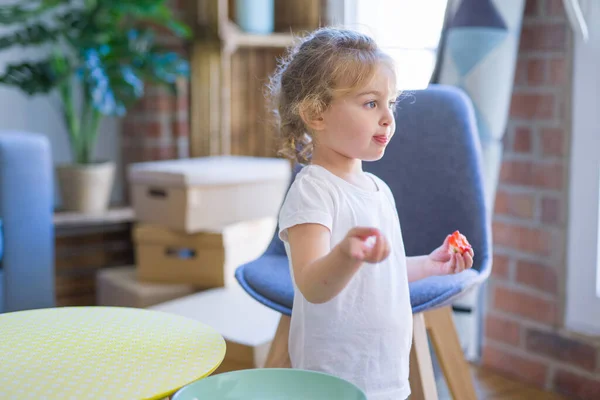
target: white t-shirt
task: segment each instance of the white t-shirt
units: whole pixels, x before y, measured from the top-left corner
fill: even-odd
[[[304,223],[318,223],[331,230],[331,247],[336,246],[353,226],[377,227],[390,243],[391,251],[387,259],[377,264],[364,263],[341,293],[326,303],[316,304],[307,302],[294,281],[295,292],[289,340],[289,351],[293,368],[321,371],[349,380],[366,392],[368,400],[404,400],[410,395],[409,376],[409,356],[412,339],[412,317],[404,246],[397,212],[391,191],[385,183],[374,175],[368,174],[377,185],[378,191],[367,191],[350,183],[317,165],[308,165],[300,171],[290,188],[279,215],[280,237],[284,242],[291,266],[290,248],[287,239],[287,228]]]

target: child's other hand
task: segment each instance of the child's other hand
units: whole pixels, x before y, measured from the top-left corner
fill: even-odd
[[[376,228],[364,227],[355,227],[348,232],[346,236],[340,244],[340,248],[344,254],[354,260],[372,263],[377,263],[383,261],[389,256],[390,248],[387,240]]]
[[[453,235],[448,235],[445,239],[442,245],[429,254],[429,258],[433,265],[434,274],[439,275],[444,275],[460,273],[461,272],[472,267],[474,254],[473,249],[470,247],[462,253],[460,252],[456,252],[452,249],[450,243]]]

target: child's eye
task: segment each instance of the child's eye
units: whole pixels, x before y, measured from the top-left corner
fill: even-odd
[[[375,108],[376,106],[376,101],[370,101],[365,104],[366,107],[367,105],[367,108]]]
[[[390,101],[388,106],[390,109],[394,109],[396,105],[396,101]]]

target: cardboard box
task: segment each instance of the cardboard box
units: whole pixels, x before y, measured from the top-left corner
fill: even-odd
[[[188,295],[198,291],[192,285],[176,284],[164,284],[146,283],[137,281],[135,267],[133,266],[120,267],[100,269],[96,276],[97,295],[96,304],[102,306],[112,306],[144,308]]]
[[[265,218],[258,220],[242,222],[228,226],[217,232],[205,232],[189,234],[154,225],[139,224],[133,229],[138,279],[145,282],[172,283],[190,284],[202,289],[236,285],[234,274],[237,267],[258,258],[268,246],[276,227],[276,218]]]
[[[275,158],[232,156],[215,156],[197,158],[150,162],[131,164],[128,173],[133,207],[137,221],[159,225],[190,233],[219,229],[231,224],[244,221],[277,216],[291,178],[291,166],[287,160]]]
[[[260,368],[264,366],[270,345],[278,325],[281,314],[261,304],[248,295],[238,286],[233,286],[229,288],[220,288],[208,290],[150,307],[151,309],[170,313],[194,319],[212,327],[224,337],[227,345],[227,349],[224,361],[215,373],[241,369]]]

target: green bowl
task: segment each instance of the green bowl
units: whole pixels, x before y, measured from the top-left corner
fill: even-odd
[[[265,368],[263,369],[252,369],[235,371],[211,376],[194,382],[180,389],[171,400],[333,400],[367,400],[366,394],[354,385],[344,380],[324,373],[288,368]]]

